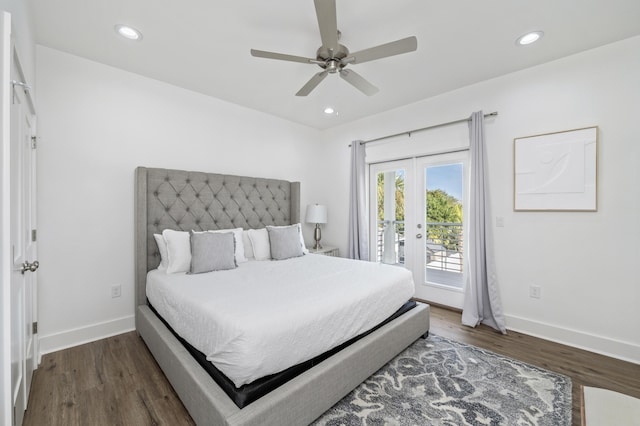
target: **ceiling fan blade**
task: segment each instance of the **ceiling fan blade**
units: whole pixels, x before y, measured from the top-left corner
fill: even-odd
[[[355,72],[351,70],[347,69],[341,69],[340,72],[340,76],[349,83],[359,90],[365,94],[369,96],[373,95],[380,90],[375,86],[370,83],[361,76]]]
[[[336,0],[314,0],[319,28],[323,47],[331,50],[336,51],[338,47],[338,32],[337,25],[336,4]]]
[[[308,58],[292,55],[278,53],[266,51],[251,49],[250,51],[252,56],[257,57],[280,60],[288,61],[305,63],[310,64],[308,63],[314,64],[318,62],[316,59]]]
[[[296,94],[296,96],[306,96],[316,87],[322,82],[329,72],[327,69],[314,75]]]
[[[417,38],[414,36],[402,39],[366,49],[351,54],[342,61],[344,64],[351,63],[357,64],[387,57],[406,53],[414,51],[417,49]]]

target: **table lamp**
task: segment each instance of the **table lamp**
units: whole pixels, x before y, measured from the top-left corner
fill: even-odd
[[[315,244],[312,248],[315,250],[323,249],[320,243],[321,237],[321,231],[320,224],[327,224],[327,210],[326,206],[317,204],[311,204],[307,206],[306,215],[306,222],[315,224],[314,236]]]

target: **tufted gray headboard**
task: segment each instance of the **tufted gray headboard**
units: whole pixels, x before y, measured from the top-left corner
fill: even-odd
[[[148,271],[157,267],[160,261],[159,254],[153,235],[167,229],[188,231],[193,230],[224,229],[241,227],[245,229],[262,228],[268,225],[286,225],[300,222],[300,183],[281,180],[153,168],[138,167],[136,171],[135,220],[136,305],[146,304],[146,275]]]

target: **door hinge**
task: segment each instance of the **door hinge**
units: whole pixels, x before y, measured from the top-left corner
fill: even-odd
[[[37,334],[38,332],[38,324],[37,322],[33,322],[32,325],[32,332],[33,334]]]
[[[36,149],[37,147],[37,138],[36,136],[32,136],[31,139],[31,147],[32,149]]]
[[[11,80],[10,82],[14,87],[17,86],[22,87],[25,91],[26,92],[31,90],[32,88],[29,84],[15,80]]]
[[[31,232],[31,240],[32,242],[36,242],[37,238],[37,231],[36,229],[32,229]]]

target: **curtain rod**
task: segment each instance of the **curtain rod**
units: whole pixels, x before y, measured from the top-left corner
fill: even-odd
[[[412,130],[394,134],[381,137],[365,141],[361,141],[360,144],[363,145],[369,143],[391,138],[403,135],[407,135],[410,137],[412,133],[423,131],[436,128],[443,127],[451,125],[465,122],[470,121],[470,118],[464,118],[466,119],[461,119],[444,123],[434,125],[417,129]],[[490,117],[498,115],[498,112],[493,112],[486,114],[484,114],[484,118]]]

